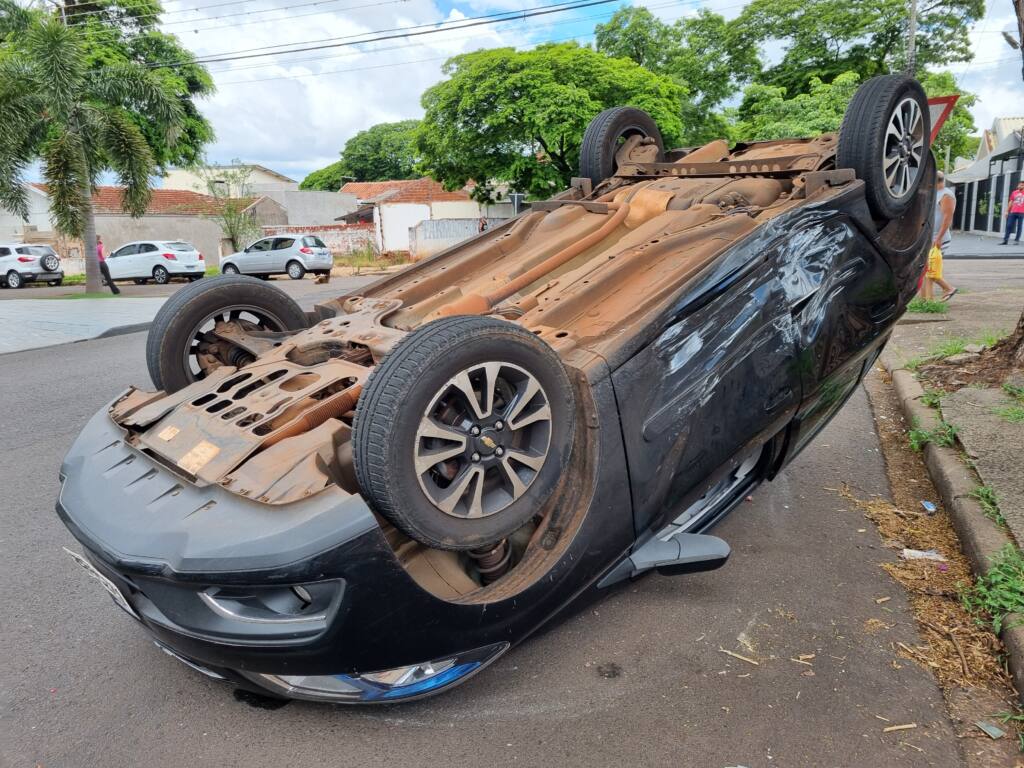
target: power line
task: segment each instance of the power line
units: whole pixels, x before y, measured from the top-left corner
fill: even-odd
[[[590,0],[581,3],[574,0],[568,3],[562,3],[522,12],[506,12],[443,22],[427,25],[416,25],[323,39],[315,44],[284,51],[274,51],[268,50],[294,44],[274,45],[210,55],[185,61],[149,64],[149,68],[174,67],[189,65],[225,62],[350,46],[387,40],[436,34],[453,29],[463,29],[564,12],[616,2],[621,0]],[[377,35],[364,40],[351,40],[352,37],[363,37],[368,35]],[[506,18],[492,18],[500,14]],[[381,34],[393,31],[397,34]]]

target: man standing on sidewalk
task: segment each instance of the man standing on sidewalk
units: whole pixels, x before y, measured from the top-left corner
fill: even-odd
[[[1017,188],[1010,192],[1008,204],[1009,209],[1006,221],[1006,229],[1004,239],[1000,244],[1007,245],[1011,235],[1015,231],[1015,244],[1019,244],[1021,239],[1022,229],[1024,225],[1024,179],[1018,183]]]
[[[97,243],[96,247],[97,257],[102,277],[114,295],[120,294],[120,290],[115,284],[105,260],[103,243],[101,237],[97,234]]]
[[[943,252],[952,242],[950,230],[956,202],[954,193],[945,186],[944,175],[940,170],[936,178],[936,187],[937,191],[933,227],[933,242],[922,287],[922,297],[931,301],[934,296],[933,284],[938,284],[943,290],[942,301],[947,301],[955,295],[958,289],[952,286],[942,278],[942,260]]]

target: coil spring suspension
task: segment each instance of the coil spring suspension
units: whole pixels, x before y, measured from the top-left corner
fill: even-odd
[[[508,572],[511,562],[511,550],[507,539],[503,539],[492,547],[486,547],[475,550],[469,550],[468,554],[476,563],[483,585],[487,585],[496,581]]]

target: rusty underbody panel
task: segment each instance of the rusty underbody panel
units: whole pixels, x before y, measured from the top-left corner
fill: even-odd
[[[332,488],[356,494],[349,441],[355,404],[372,368],[407,332],[430,320],[454,314],[493,314],[524,326],[544,339],[570,368],[582,370],[612,353],[642,328],[646,317],[675,295],[727,250],[782,213],[834,194],[834,189],[855,182],[851,172],[834,170],[835,137],[758,143],[732,149],[720,140],[691,151],[668,152],[668,162],[653,162],[650,144],[629,138],[617,155],[619,173],[591,191],[589,179],[497,228],[368,287],[360,296],[343,296],[319,308],[321,320],[297,333],[256,333],[237,323],[221,322],[214,332],[219,339],[256,359],[240,368],[225,365],[207,370],[205,378],[173,394],[133,391],[113,407],[112,416],[129,434],[129,442],[197,483],[218,483],[241,495],[278,505]]]

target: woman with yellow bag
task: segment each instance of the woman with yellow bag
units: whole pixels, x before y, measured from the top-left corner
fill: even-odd
[[[949,301],[959,290],[952,286],[943,279],[942,269],[943,249],[948,247],[952,239],[949,231],[956,203],[954,193],[945,187],[943,172],[937,172],[937,188],[933,244],[929,254],[921,292],[924,298],[930,300],[934,299],[934,284],[938,284],[943,289],[942,301]]]

